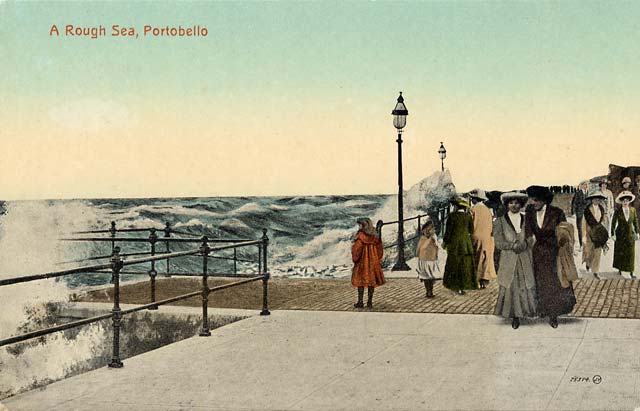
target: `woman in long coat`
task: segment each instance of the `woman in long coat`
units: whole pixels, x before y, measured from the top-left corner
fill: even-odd
[[[368,297],[367,308],[372,308],[372,300],[375,288],[385,283],[381,262],[383,255],[383,248],[382,243],[377,234],[377,232],[369,218],[357,219],[359,230],[352,246],[352,260],[354,264],[351,281],[353,286],[357,288],[358,294],[358,298],[355,308],[363,308],[363,302],[364,288],[367,287],[368,291]]]
[[[473,205],[470,210],[473,222],[474,228],[472,235],[472,243],[476,251],[475,260],[477,268],[477,278],[479,282],[480,288],[485,288],[489,281],[495,279],[497,275],[494,264],[494,250],[495,246],[492,234],[493,219],[490,209],[483,203],[488,199],[483,189],[475,189],[470,194]]]
[[[534,317],[537,312],[537,300],[531,250],[534,242],[533,237],[526,238],[524,227],[525,217],[519,212],[528,199],[526,194],[515,192],[502,194],[501,199],[508,211],[505,215],[496,219],[493,225],[493,233],[496,248],[500,250],[500,262],[498,272],[499,293],[494,314],[512,319],[512,328],[517,329],[520,324],[520,317]]]
[[[557,267],[558,246],[556,234],[556,227],[561,222],[565,222],[566,218],[563,211],[555,206],[551,206],[553,195],[547,187],[537,186],[531,186],[526,190],[533,204],[527,208],[525,216],[525,234],[526,238],[535,237],[535,241],[532,251],[534,273],[538,297],[538,311],[540,316],[548,316],[550,325],[555,329],[558,325],[557,316],[571,312],[576,302],[572,286],[563,289],[558,276]]]
[[[614,245],[614,254],[613,267],[619,270],[620,275],[622,271],[629,272],[632,278],[635,264],[635,241],[638,237],[640,229],[636,210],[629,204],[634,201],[635,197],[630,191],[622,191],[616,199],[616,202],[621,205],[615,212],[612,220],[611,229],[612,236],[615,240]]]
[[[589,204],[584,211],[584,217],[582,223],[582,230],[585,234],[583,251],[582,256],[582,262],[586,264],[587,270],[591,270],[595,278],[598,278],[598,274],[600,270],[600,262],[603,250],[606,249],[606,244],[609,221],[605,201],[607,201],[606,195],[599,191],[589,194],[586,198]]]
[[[473,222],[471,216],[465,211],[469,208],[469,204],[463,199],[456,199],[454,203],[456,211],[449,215],[446,225],[445,233],[443,239],[443,246],[447,252],[447,257],[443,279],[443,286],[449,289],[457,291],[461,296],[466,289],[476,289],[477,285],[475,261],[475,251],[472,244],[471,237],[473,230]]]

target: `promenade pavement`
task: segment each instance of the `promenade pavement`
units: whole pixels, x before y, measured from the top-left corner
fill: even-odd
[[[427,410],[633,410],[640,406],[640,319],[561,318],[559,328],[553,329],[543,321],[525,321],[518,330],[513,330],[508,322],[495,316],[403,313],[298,311],[275,311],[269,316],[257,316],[255,311],[247,311],[250,317],[212,331],[211,337],[193,337],[125,360],[123,369],[103,368],[51,384],[46,387],[3,400],[7,410],[92,410]]]

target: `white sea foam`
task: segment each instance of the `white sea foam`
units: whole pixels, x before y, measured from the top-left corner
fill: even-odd
[[[268,206],[271,210],[278,211],[288,211],[289,209],[289,207],[281,205],[276,204],[272,204]]]
[[[140,217],[140,214],[144,212],[159,214],[189,216],[206,216],[214,218],[219,218],[224,217],[224,215],[216,212],[195,208],[185,207],[181,205],[140,205],[128,209],[123,212],[116,211],[111,213],[116,217],[116,221],[121,220],[134,220]]]
[[[258,214],[268,212],[268,209],[254,202],[250,203],[247,203],[232,211],[231,213],[235,215],[240,214]]]
[[[231,218],[223,221],[220,225],[220,227],[226,228],[237,229],[250,230],[254,230],[246,224],[240,220],[235,218]]]
[[[375,202],[364,200],[349,200],[344,203],[345,208],[346,207],[352,207],[356,208],[365,207],[372,207],[377,205],[377,203]]]
[[[352,240],[357,228],[354,220],[353,229],[331,229],[325,231],[307,243],[300,246],[292,246],[279,250],[283,254],[287,254],[295,256],[292,261],[275,266],[274,275],[291,275],[312,276],[323,275],[340,276],[349,275],[351,264],[351,248]],[[426,213],[434,204],[444,202],[455,194],[455,188],[452,183],[450,173],[446,170],[442,172],[436,172],[416,184],[404,193],[404,218]],[[397,198],[391,196],[375,213],[371,218],[374,223],[378,220],[389,221],[397,220]],[[383,243],[393,243],[397,237],[397,226],[394,224],[383,227]],[[412,230],[417,231],[417,222],[405,223],[405,234],[410,236]],[[367,201],[351,200],[350,207],[369,205]],[[310,205],[303,204],[296,207],[311,208]],[[388,249],[384,252],[395,252]]]
[[[0,217],[0,278],[9,278],[53,271],[60,268],[55,263],[65,260],[86,256],[88,252],[83,243],[60,242],[56,239],[72,231],[85,230],[101,219],[96,210],[79,201],[59,203],[31,202],[8,202],[6,214]],[[0,398],[46,380],[62,378],[76,364],[90,358],[95,341],[101,337],[102,331],[98,325],[85,327],[73,342],[66,340],[62,334],[53,334],[46,338],[44,346],[41,342],[29,346],[18,354],[11,353],[6,347],[0,348]],[[0,339],[22,333],[18,330],[36,324],[47,315],[46,303],[66,303],[69,291],[64,282],[51,279],[11,285],[0,287],[0,299],[2,306],[0,313]]]

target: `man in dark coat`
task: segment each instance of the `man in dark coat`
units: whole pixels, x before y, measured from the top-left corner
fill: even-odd
[[[556,329],[558,325],[557,316],[571,312],[576,302],[574,293],[570,283],[568,288],[563,288],[558,277],[557,266],[557,259],[559,247],[556,235],[556,228],[559,223],[567,221],[564,212],[559,208],[551,205],[553,195],[547,187],[537,186],[530,186],[526,191],[532,202],[531,206],[527,208],[525,216],[525,238],[535,236],[535,243],[532,250],[534,275],[538,292],[540,316],[548,316],[550,325]]]
[[[578,232],[578,237],[580,248],[582,248],[583,242],[582,224],[582,220],[584,215],[584,211],[588,204],[586,199],[587,193],[587,182],[581,182],[579,186],[572,199],[571,206],[571,211],[576,217],[576,224]]]

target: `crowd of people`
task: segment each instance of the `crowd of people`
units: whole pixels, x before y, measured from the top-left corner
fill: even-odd
[[[546,317],[553,328],[558,327],[558,316],[570,313],[576,303],[572,282],[578,279],[578,271],[574,262],[574,252],[582,252],[581,262],[597,279],[600,272],[602,254],[607,252],[611,238],[614,249],[613,267],[620,273],[627,272],[633,279],[635,264],[635,242],[640,232],[640,225],[634,203],[640,196],[632,193],[630,177],[622,180],[622,190],[614,196],[608,188],[608,181],[601,181],[596,189],[590,191],[588,182],[581,183],[575,191],[571,204],[571,214],[575,216],[578,246],[575,251],[574,226],[568,222],[563,210],[551,204],[554,196],[549,187],[531,186],[524,192],[504,192],[500,198],[504,212],[497,216],[485,203],[488,199],[484,191],[480,189],[473,190],[466,198],[458,197],[452,200],[453,211],[447,218],[442,243],[447,255],[443,273],[438,264],[439,247],[433,220],[428,219],[421,229],[421,235],[416,249],[418,278],[424,283],[427,298],[434,298],[433,288],[435,280],[442,277],[443,286],[461,295],[468,290],[486,288],[490,281],[497,279],[499,290],[494,314],[511,319],[513,329],[520,327],[520,319],[528,317]],[[352,247],[353,269],[352,284],[359,291],[355,308],[364,308],[364,287],[368,290],[367,308],[371,308],[375,288],[385,283],[381,263],[383,255],[382,243],[370,219],[358,219],[359,230]]]

